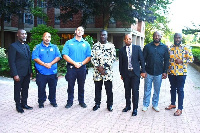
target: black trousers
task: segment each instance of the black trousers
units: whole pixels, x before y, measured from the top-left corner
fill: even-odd
[[[139,91],[140,78],[136,75],[135,74],[133,71],[130,71],[128,75],[128,77],[123,77],[123,79],[125,91],[126,107],[130,107],[131,105],[131,89],[132,91],[132,97],[133,109],[137,109],[138,107]]]
[[[19,76],[20,80],[19,82],[15,81],[14,82],[14,99],[16,103],[16,106],[26,105],[27,104],[28,92],[30,80],[30,74],[29,74],[25,76]]]
[[[105,89],[106,89],[107,99],[107,104],[108,106],[113,105],[113,98],[112,85],[112,81],[108,80],[109,81],[104,81]],[[103,82],[103,80],[99,81],[94,81],[95,85],[95,104],[100,105],[101,103],[101,94]]]

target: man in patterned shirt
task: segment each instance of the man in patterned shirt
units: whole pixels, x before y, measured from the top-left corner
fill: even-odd
[[[175,33],[174,38],[174,45],[171,45],[169,49],[170,58],[169,63],[170,61],[168,72],[168,77],[170,82],[171,88],[170,93],[171,91],[171,104],[167,107],[164,109],[169,110],[176,108],[175,101],[176,103],[176,91],[177,89],[178,97],[178,108],[176,112],[173,114],[176,116],[180,116],[182,113],[183,106],[184,92],[184,86],[186,78],[187,72],[187,64],[193,62],[193,56],[191,51],[190,48],[186,47],[185,45],[181,45],[182,39],[182,35],[179,33]]]
[[[101,93],[103,81],[105,86],[107,97],[107,109],[110,111],[112,111],[113,100],[112,83],[113,75],[112,66],[115,60],[116,54],[115,48],[114,44],[111,43],[107,41],[107,31],[103,30],[102,30],[100,34],[100,42],[95,43],[92,49],[91,60],[91,61],[94,66],[94,73],[93,77],[95,85],[95,106],[93,107],[93,111],[96,111],[99,107],[100,109],[101,97]]]

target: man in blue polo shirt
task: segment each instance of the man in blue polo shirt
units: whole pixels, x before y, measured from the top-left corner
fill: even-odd
[[[47,97],[46,94],[45,87],[46,89],[46,85],[48,82],[49,90],[49,94],[48,98],[50,102],[50,103],[53,107],[57,107],[56,99],[56,95],[57,77],[57,62],[60,60],[61,56],[60,52],[57,46],[53,44],[51,44],[51,34],[47,32],[46,31],[43,35],[43,41],[35,47],[32,53],[32,58],[35,62],[36,74],[36,83],[38,86],[38,98],[39,108],[44,108],[44,102],[45,102]]]
[[[68,99],[65,108],[69,108],[73,105],[74,93],[74,87],[76,79],[77,79],[78,87],[78,97],[79,105],[84,108],[88,107],[87,106],[84,101],[84,87],[86,76],[86,64],[90,61],[91,57],[91,49],[89,43],[82,38],[82,36],[84,33],[84,28],[81,26],[80,26],[75,30],[75,34],[76,34],[74,38],[69,40],[66,42],[62,51],[63,58],[67,61],[67,70],[66,79],[68,82],[68,91],[67,89],[68,95]]]

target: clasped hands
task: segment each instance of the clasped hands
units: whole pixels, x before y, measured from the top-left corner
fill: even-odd
[[[101,75],[106,75],[106,72],[104,68],[102,67],[104,66],[100,66],[96,67],[98,71],[99,71]]]
[[[49,69],[51,68],[52,64],[50,63],[44,63],[43,66]]]

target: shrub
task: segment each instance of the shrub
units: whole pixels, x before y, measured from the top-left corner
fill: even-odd
[[[10,68],[8,62],[8,58],[7,58],[5,53],[5,49],[0,47],[0,63],[1,61],[0,66],[0,75],[3,76],[9,76],[10,72]]]
[[[194,62],[196,62],[197,64],[197,61],[199,65],[200,63],[200,47],[192,47],[192,51],[194,58]]]

